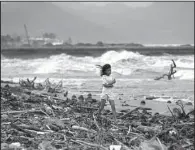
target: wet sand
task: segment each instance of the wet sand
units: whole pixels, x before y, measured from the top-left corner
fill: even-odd
[[[193,105],[194,103],[194,82],[189,80],[166,80],[166,79],[158,81],[152,80],[142,80],[144,81],[138,80],[125,80],[119,79],[116,84],[114,88],[114,92],[116,93],[117,97],[115,101],[117,111],[118,111],[126,109],[130,109],[130,110],[140,106],[145,107],[152,108],[152,113],[154,113],[158,112],[158,113],[170,115],[170,113],[167,107],[167,104],[170,108],[177,107],[178,107],[175,102],[179,100],[182,100],[185,105],[185,108],[187,112],[193,108],[195,106],[191,105],[187,105],[186,106],[187,102],[192,102]],[[86,81],[81,82],[83,83],[77,84],[75,83],[71,85],[63,85],[65,90],[69,91],[69,98],[73,95],[80,96],[78,95],[83,95],[86,97],[88,93],[92,94],[94,99],[100,100],[101,88],[101,81],[97,80],[93,81],[94,80],[90,80]],[[155,98],[151,100],[147,100],[146,98],[148,97],[152,97],[153,95]],[[141,105],[140,103],[143,99],[144,100],[146,104],[145,105]],[[108,102],[105,108],[106,109],[110,109],[110,106]],[[19,86],[15,84],[11,86]],[[172,103],[167,103],[169,101]],[[128,106],[123,106],[125,105],[130,105]],[[61,97],[61,95],[58,96]]]
[[[170,115],[170,113],[167,107],[167,104],[170,108],[177,107],[178,107],[175,102],[179,100],[182,100],[184,104],[187,112],[193,108],[195,106],[191,105],[185,105],[188,102],[192,102],[193,105],[194,103],[194,82],[189,80],[168,80],[164,79],[164,80],[157,81],[153,80],[147,81],[148,80],[143,81],[137,80],[118,80],[116,86],[115,84],[114,92],[116,93],[117,97],[115,101],[117,111],[123,110],[126,109],[130,109],[130,110],[140,106],[145,107],[152,108],[152,112],[154,113],[158,112],[164,114]],[[88,93],[92,94],[94,99],[100,100],[101,88],[101,81],[95,80],[97,81],[89,80],[87,81],[83,81],[82,83],[78,84],[75,83],[71,85],[71,84],[67,85],[63,85],[65,90],[69,91],[69,98],[73,95],[80,96],[78,95],[83,95],[86,97]],[[145,98],[149,97],[153,97],[152,96],[156,97],[156,99],[148,100]],[[145,105],[141,105],[140,103],[143,99],[146,103]],[[110,107],[109,102],[105,108],[106,109],[110,109]],[[124,105],[127,104],[130,106],[121,106]],[[166,102],[171,101],[171,104]],[[18,86],[16,85],[11,85],[14,86]],[[58,96],[61,97],[61,95]]]
[[[115,87],[115,92],[118,95],[116,100],[115,100],[117,111],[119,111],[123,109],[131,109],[136,106],[139,106],[152,108],[153,113],[157,112],[166,114],[170,114],[169,109],[168,111],[167,105],[171,107],[169,108],[176,107],[177,107],[175,103],[176,101],[181,100],[186,104],[186,103],[190,101],[190,102],[194,103],[194,82],[189,80],[168,80],[164,79],[166,80],[157,81],[153,80],[149,81],[139,81],[134,80],[130,81],[117,81],[118,83]],[[71,94],[75,94],[77,95],[81,94],[83,95],[87,95],[87,93],[92,93],[92,94],[96,99],[100,99],[101,87],[100,83],[96,82],[88,82],[79,87],[74,87],[70,88]],[[147,100],[145,99],[150,96],[161,97],[156,99],[151,100]],[[188,111],[189,110],[193,108],[193,106],[186,105],[185,107]],[[143,99],[146,103],[144,106],[139,104]],[[107,105],[106,109],[110,109],[110,105]],[[129,106],[121,106],[125,104],[131,105]],[[171,101],[171,104],[166,102]]]

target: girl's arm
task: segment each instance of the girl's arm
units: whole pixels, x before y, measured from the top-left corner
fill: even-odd
[[[115,78],[111,83],[105,82],[108,80],[104,79],[103,86],[106,87],[113,87],[113,84],[117,83],[116,82]]]
[[[103,84],[103,86],[109,88],[109,87],[113,87],[113,84]]]
[[[108,84],[112,85],[116,83],[116,80],[114,78],[113,81],[110,83]]]
[[[116,80],[114,78],[112,84],[115,84],[116,82]]]
[[[112,80],[106,76],[103,76],[102,79],[104,88],[105,87],[113,87],[113,84],[117,82],[115,81],[117,80],[113,79]]]

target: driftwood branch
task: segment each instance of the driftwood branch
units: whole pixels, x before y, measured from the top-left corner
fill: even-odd
[[[175,116],[171,110],[168,105],[167,106],[169,110],[172,115],[172,116],[174,119],[175,120],[176,120]]]
[[[130,113],[132,113],[140,109],[143,110],[151,110],[151,108],[148,108],[138,107],[128,112],[119,118],[122,119],[123,119],[128,116],[132,114]]]
[[[41,113],[47,116],[50,116],[48,115],[44,112],[41,110],[24,110],[22,111],[11,111],[1,112],[1,114],[14,114],[27,113]]]
[[[92,147],[96,147],[104,150],[108,150],[109,149],[100,145],[87,142],[79,140],[72,140],[70,141],[74,142],[84,145]]]
[[[79,130],[80,130],[93,133],[98,133],[96,131],[87,129],[87,128],[82,127],[74,125],[73,127],[72,125],[72,129]]]

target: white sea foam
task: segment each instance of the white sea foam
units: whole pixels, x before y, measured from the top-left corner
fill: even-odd
[[[76,57],[64,54],[57,55],[47,58],[31,59],[27,60],[21,59],[8,59],[4,57],[1,61],[1,71],[2,75],[9,75],[13,76],[15,75],[34,74],[38,74],[42,75],[43,74],[47,75],[49,74],[53,74],[58,77],[64,74],[68,74],[70,71],[72,76],[76,76],[80,73],[87,76],[91,74],[91,76],[97,76],[96,71],[95,65],[98,64],[102,65],[109,62],[112,66],[112,70],[115,74],[129,76],[133,75],[140,72],[145,76],[145,74],[151,74],[153,72],[161,74],[168,73],[171,62],[171,58],[175,60],[177,66],[176,71],[178,72],[174,75],[177,79],[194,80],[194,55],[188,56],[176,56],[172,55],[154,56],[145,56],[138,53],[130,52],[123,50],[119,51],[121,52],[111,51],[107,52],[100,57]]]
[[[160,97],[160,98],[155,99],[155,101],[167,102],[170,101],[173,103],[175,103],[180,100],[184,102],[191,102],[192,104],[193,105],[194,105],[194,101],[193,101],[188,98],[175,98],[171,97],[167,99],[167,98]]]

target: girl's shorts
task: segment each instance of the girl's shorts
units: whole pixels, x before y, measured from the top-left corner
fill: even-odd
[[[101,94],[101,99],[108,100],[106,101],[111,100],[115,100],[116,99],[116,95],[114,94]]]

